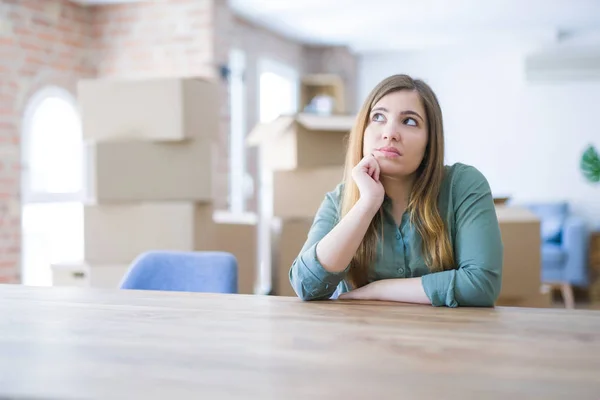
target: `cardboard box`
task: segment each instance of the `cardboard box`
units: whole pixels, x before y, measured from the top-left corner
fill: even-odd
[[[313,218],[324,199],[327,192],[333,191],[336,187],[343,179],[344,167],[322,167],[324,168],[290,171],[275,171],[273,178],[273,215],[277,217],[286,218]]]
[[[272,271],[273,287],[273,294],[281,296],[297,296],[290,284],[289,277],[289,271],[294,261],[298,256],[307,239],[307,236],[313,222],[313,218],[305,218],[301,219],[288,220],[280,219],[274,219],[272,225],[272,237],[271,246],[273,265]]]
[[[515,298],[506,298],[500,297],[496,303],[496,306],[513,307],[541,308],[552,308],[552,300],[551,293],[550,292],[546,293],[539,293],[531,295],[527,297]]]
[[[87,269],[89,276],[89,286],[93,288],[100,288],[115,289],[119,288],[122,281],[126,275],[130,267],[130,264],[116,264],[114,265],[87,265]]]
[[[345,161],[346,145],[347,136],[354,124],[355,116],[322,116],[307,114],[297,114],[292,116],[281,116],[271,123],[267,124],[258,124],[249,135],[247,142],[250,146],[260,146],[260,155],[263,159],[267,168],[274,170],[291,170],[307,168],[315,168],[327,166],[343,166]]]
[[[501,298],[516,299],[522,299],[533,298],[539,294],[541,286],[541,252],[540,221],[538,217],[526,208],[508,206],[497,206],[496,210],[499,222],[504,248],[504,258]]]
[[[258,286],[258,232],[257,217],[254,213],[241,216],[229,215],[226,213],[215,213],[214,218],[214,238],[211,244],[207,245],[203,250],[223,251],[231,253],[236,257],[238,264],[238,293],[243,294],[255,294]]]
[[[159,143],[135,141],[86,143],[87,202],[99,204],[105,202],[134,201],[212,201],[212,163],[211,158],[212,140],[197,140],[192,142],[172,143]]]
[[[315,96],[322,95],[326,95],[331,97],[333,101],[333,114],[340,114],[346,112],[346,92],[343,78],[339,75],[335,74],[310,74],[302,77],[300,84],[300,109],[304,110],[309,107],[312,100]]]
[[[205,137],[215,138],[218,134],[220,113],[218,97],[218,84],[201,79],[192,78],[164,78],[147,80],[81,80],[78,85],[78,98],[82,116],[83,139],[97,141],[135,139],[154,141],[178,141],[186,139]]]
[[[151,250],[172,250],[189,251],[206,248],[214,234],[214,225],[212,219],[213,208],[211,204],[184,202],[172,203],[143,203],[100,205],[87,205],[84,209],[84,223],[85,261],[90,264],[129,264],[142,253]]]

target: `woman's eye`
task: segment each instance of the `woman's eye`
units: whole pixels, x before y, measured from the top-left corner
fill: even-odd
[[[385,117],[380,113],[374,113],[372,117],[372,121],[377,122],[383,122],[385,121]]]
[[[415,119],[411,118],[407,118],[404,122],[404,124],[411,126],[417,126],[417,121]]]

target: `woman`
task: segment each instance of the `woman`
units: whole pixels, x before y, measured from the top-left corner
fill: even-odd
[[[493,306],[500,292],[503,255],[501,237],[490,188],[484,176],[473,167],[458,163],[451,166],[444,166],[444,141],[441,110],[435,95],[428,85],[405,75],[395,75],[384,80],[375,87],[362,106],[350,135],[346,159],[344,182],[326,196],[317,213],[305,244],[290,270],[290,281],[298,296],[304,300],[328,299],[339,289],[340,299],[366,299],[428,304],[436,306]]]

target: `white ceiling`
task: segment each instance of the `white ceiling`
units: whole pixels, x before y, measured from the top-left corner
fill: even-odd
[[[70,0],[73,2],[78,3],[84,5],[95,5],[112,4],[131,3],[136,2],[147,1],[145,0]]]
[[[358,52],[401,50],[456,44],[491,46],[506,44],[546,45],[561,42],[590,44],[600,48],[600,0],[294,0],[227,0],[235,13],[259,25],[264,26],[285,36],[308,44],[346,45]],[[78,3],[88,5],[134,2],[145,0],[71,0]]]
[[[541,44],[555,43],[559,39],[578,40],[596,44],[600,47],[600,0],[295,0],[229,0],[230,6],[238,15],[292,38],[314,44],[338,44],[347,45],[359,52],[391,50],[402,50],[458,43],[493,46],[507,42]]]

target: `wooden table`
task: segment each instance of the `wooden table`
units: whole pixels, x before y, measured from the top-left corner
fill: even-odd
[[[517,399],[600,399],[600,312],[583,310],[499,308],[495,309],[454,309],[384,303],[337,301],[303,303],[294,298],[238,295],[188,294],[99,290],[76,288],[34,288],[0,285],[0,397],[47,399],[228,399],[233,398],[256,399],[414,399]]]

